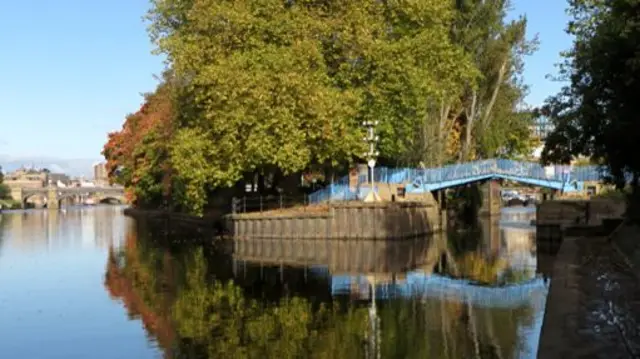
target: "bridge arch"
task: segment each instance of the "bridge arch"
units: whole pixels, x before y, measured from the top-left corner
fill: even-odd
[[[45,207],[48,203],[48,198],[47,193],[41,192],[26,192],[28,193],[23,193],[21,199],[21,204],[23,208],[27,208],[29,203],[28,200],[35,197],[39,197],[42,201]]]
[[[115,201],[119,204],[123,204],[126,202],[124,196],[118,195],[101,195],[103,196],[98,196],[97,201],[99,203],[110,203]]]
[[[124,195],[124,189],[117,187],[53,187],[52,186],[39,188],[17,188],[12,190],[12,196],[17,199],[20,199],[23,207],[27,207],[28,201],[32,197],[36,196],[42,199],[43,204],[47,204],[44,207],[59,208],[63,201],[70,198],[85,197],[91,197],[95,198],[97,202],[114,201],[121,203],[126,203],[126,199]]]
[[[82,196],[84,194],[78,193],[70,193],[58,192],[57,197],[58,206],[61,207],[62,207],[63,201],[69,199],[74,199]]]

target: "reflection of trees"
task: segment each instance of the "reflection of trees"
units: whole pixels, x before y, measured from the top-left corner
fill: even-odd
[[[348,348],[358,349],[366,319],[362,310],[340,311],[338,306],[321,306],[315,310],[307,300],[299,297],[284,298],[275,304],[265,304],[254,299],[247,298],[240,287],[231,282],[206,281],[206,265],[201,252],[197,252],[187,271],[187,284],[174,305],[174,316],[181,338],[189,342],[190,354],[205,357],[289,358],[294,357],[333,357],[333,353],[340,353],[344,355]],[[358,355],[357,350],[352,355]]]
[[[162,289],[170,282],[167,278],[170,272],[171,259],[158,263],[153,252],[144,247],[144,242],[136,242],[135,233],[130,232],[127,236],[126,245],[121,251],[110,250],[107,265],[107,272],[105,276],[105,283],[110,296],[121,300],[127,309],[130,318],[141,318],[147,331],[153,334],[161,348],[167,350],[171,348],[175,336],[174,331],[169,315],[168,301],[166,297],[169,292]],[[164,262],[168,264],[167,268],[163,267]]]
[[[519,327],[533,325],[533,309],[528,306],[514,309],[496,308],[475,308],[464,303],[442,299],[421,300],[409,299],[399,299],[391,301],[380,311],[382,326],[382,358],[510,358],[517,357],[522,345]]]
[[[510,267],[508,261],[501,252],[499,248],[494,248],[496,244],[496,238],[490,238],[493,234],[504,235],[505,231],[493,230],[486,230],[482,227],[498,227],[498,223],[490,221],[478,221],[474,226],[450,232],[444,248],[442,259],[437,271],[451,277],[456,278],[468,279],[482,285],[501,285],[521,283],[530,279],[536,268],[516,268]]]
[[[295,268],[284,269],[275,265],[250,265],[241,270],[233,268],[231,257],[214,246],[195,247],[184,243],[195,241],[195,234],[182,233],[182,240],[169,242],[154,232],[167,231],[162,225],[149,228],[142,222],[138,222],[138,227],[129,232],[123,248],[111,250],[107,264],[106,285],[111,295],[124,303],[131,317],[142,319],[146,329],[164,350],[166,357],[177,358],[237,357],[242,358],[352,358],[365,357],[368,322],[367,303],[347,299],[331,300],[328,280]],[[419,295],[411,299],[391,298],[377,303],[380,322],[381,358],[514,358],[522,346],[522,327],[532,325],[533,308],[527,304],[516,308],[495,308],[477,307],[449,298],[424,298]],[[449,257],[448,270],[460,277],[488,278],[487,283],[493,280],[497,261],[488,260],[484,265],[478,257],[466,257],[470,251],[457,252],[449,246],[444,257]]]
[[[366,324],[366,309],[347,308],[333,303],[314,305],[307,299],[300,297],[281,298],[274,302],[266,302],[248,297],[242,287],[213,274],[215,262],[200,249],[187,248],[181,251],[169,250],[151,246],[130,232],[124,248],[118,251],[112,251],[107,266],[106,285],[112,296],[120,298],[134,317],[141,317],[147,330],[154,335],[169,357],[226,357],[255,358],[308,357],[331,358],[348,353],[361,357],[363,335]]]

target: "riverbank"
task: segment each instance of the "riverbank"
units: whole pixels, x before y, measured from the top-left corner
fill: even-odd
[[[215,230],[217,234],[231,236],[237,238],[287,238],[294,239],[345,238],[373,239],[410,238],[428,235],[441,231],[445,225],[437,206],[421,202],[382,202],[378,203],[350,202],[338,202],[325,205],[316,205],[242,213],[209,213],[202,217],[168,211],[128,208],[123,211],[126,216],[149,219],[168,220],[181,225]]]
[[[623,224],[610,236],[596,236],[565,237],[556,257],[547,302],[537,358],[627,358],[640,356],[640,289],[638,279],[625,252],[618,250],[617,244],[623,237],[625,242],[638,238],[639,231],[629,231],[629,225]]]
[[[5,210],[18,209],[21,207],[19,201],[9,200],[4,200],[0,199],[0,211],[4,209]]]
[[[193,227],[197,229],[205,229],[217,231],[217,234],[223,234],[222,214],[218,213],[209,213],[201,217],[183,213],[161,210],[151,210],[128,207],[123,210],[123,215],[134,218],[142,218],[154,220],[167,220],[183,227]]]

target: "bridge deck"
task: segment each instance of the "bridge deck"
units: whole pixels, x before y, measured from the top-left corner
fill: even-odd
[[[491,159],[465,163],[448,165],[438,168],[417,169],[413,168],[376,168],[374,172],[374,179],[376,183],[392,184],[405,184],[408,193],[417,193],[448,188],[490,179],[505,179],[532,185],[560,190],[568,192],[583,190],[585,181],[600,181],[604,172],[597,166],[549,166],[545,167],[537,163],[524,162],[502,159]],[[311,202],[320,202],[328,200],[351,200],[362,197],[364,189],[355,190],[347,175],[335,183],[311,195]],[[358,177],[356,188],[367,182],[367,175]]]

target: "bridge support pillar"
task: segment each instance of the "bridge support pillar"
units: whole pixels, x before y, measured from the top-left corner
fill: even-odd
[[[447,207],[447,196],[446,189],[442,189],[434,192],[434,196],[438,204],[438,211],[440,219],[440,225],[442,229],[446,229],[447,227],[448,212]]]
[[[25,207],[24,205],[23,192],[22,188],[16,187],[12,187],[11,190],[10,194],[12,199],[16,201],[20,201],[20,208],[24,208]]]
[[[501,202],[500,189],[500,185],[498,181],[494,180],[490,180],[486,182],[479,185],[479,190],[481,203],[479,208],[478,215],[483,216],[496,216],[500,214]]]
[[[47,193],[47,208],[50,209],[59,209],[59,204],[57,190],[55,187],[49,187]]]

